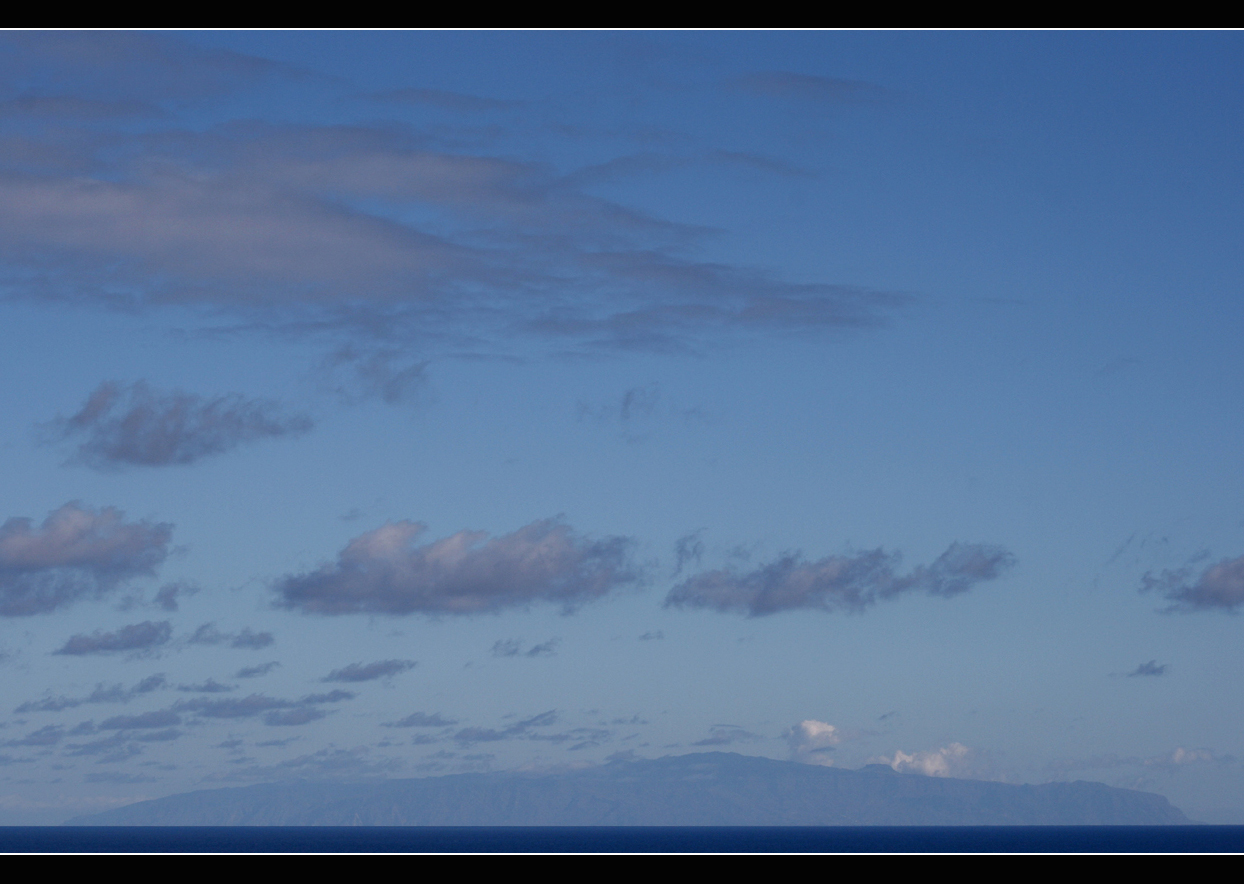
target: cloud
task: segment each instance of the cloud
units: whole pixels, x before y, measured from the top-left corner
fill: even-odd
[[[407,671],[416,665],[415,661],[392,659],[369,664],[353,663],[331,672],[320,681],[327,682],[360,682],[374,680],[389,677]]]
[[[306,415],[283,415],[275,402],[245,398],[239,394],[203,397],[178,391],[156,391],[141,381],[128,385],[105,381],[91,393],[83,407],[69,418],[59,418],[44,426],[45,442],[50,443],[80,439],[75,459],[95,469],[107,470],[128,466],[158,466],[185,465],[260,439],[303,434],[312,428],[312,420]]]
[[[251,678],[260,677],[267,674],[281,665],[276,661],[270,661],[270,662],[250,667],[244,667],[237,672],[234,677],[241,678]]]
[[[379,776],[389,777],[403,766],[399,759],[391,758],[371,759],[367,747],[359,747],[349,750],[329,747],[309,754],[296,757],[268,766],[257,765],[236,769],[224,776],[208,776],[208,780],[257,780],[268,781],[288,779],[334,779],[355,780]]]
[[[9,32],[0,36],[0,81],[32,85],[52,96],[31,95],[24,100],[39,103],[50,102],[61,107],[61,115],[76,101],[85,101],[89,116],[97,114],[94,104],[115,102],[189,100],[224,94],[271,76],[294,73],[279,63],[227,50],[199,48],[160,34],[109,32]],[[65,96],[69,93],[85,94],[84,100]]]
[[[752,742],[761,739],[760,735],[749,732],[735,725],[713,725],[710,729],[710,736],[692,743],[693,746],[723,746],[743,742]]]
[[[676,565],[673,576],[679,575],[689,563],[693,562],[698,566],[701,562],[704,551],[704,544],[700,537],[703,529],[699,529],[677,539],[675,546]]]
[[[549,727],[559,722],[556,710],[549,710],[501,729],[471,727],[462,729],[454,734],[454,740],[463,746],[468,746],[481,742],[493,742],[514,739],[536,739],[545,735],[532,734],[531,729]]]
[[[348,691],[336,690],[325,694],[309,694],[297,700],[291,700],[269,697],[261,694],[252,694],[244,698],[234,698],[215,700],[200,698],[179,701],[172,709],[178,712],[190,712],[204,718],[227,719],[246,719],[263,715],[265,724],[272,726],[288,726],[301,725],[323,718],[327,714],[315,707],[328,703],[334,703],[352,699],[356,695]]]
[[[196,585],[182,582],[168,583],[159,589],[155,596],[155,604],[166,611],[177,611],[179,607],[178,596],[195,594],[200,590]]]
[[[1172,603],[1165,611],[1172,612],[1191,612],[1213,610],[1234,613],[1244,602],[1244,556],[1233,559],[1224,559],[1204,569],[1195,581],[1191,581],[1192,571],[1191,566],[1175,570],[1165,570],[1155,576],[1152,572],[1146,573],[1142,579],[1141,592],[1156,592]]]
[[[842,735],[835,726],[816,720],[805,720],[791,727],[785,734],[789,747],[791,760],[821,766],[832,766],[834,762],[830,755],[834,748],[842,742]]]
[[[765,71],[752,73],[736,80],[734,85],[737,89],[759,96],[803,99],[828,104],[843,104],[872,103],[894,98],[895,92],[865,81],[829,77],[782,71]]]
[[[24,96],[0,102],[0,118],[24,117],[38,119],[87,121],[96,120],[112,120],[128,118],[157,117],[163,116],[159,108],[149,103],[137,101],[113,101],[66,96]]]
[[[101,596],[121,583],[139,576],[152,575],[168,555],[172,526],[166,523],[136,522],[126,524],[122,511],[109,506],[98,511],[71,501],[50,514],[37,529],[29,518],[10,518],[0,526],[0,616],[19,616],[50,612],[84,598]]]
[[[5,742],[4,745],[13,746],[20,746],[43,747],[55,745],[64,737],[64,727],[59,725],[48,725],[34,731],[20,739]]]
[[[732,567],[698,574],[675,586],[666,597],[665,606],[707,608],[723,612],[741,612],[753,617],[802,608],[859,613],[881,600],[920,590],[932,595],[948,597],[965,592],[978,582],[995,579],[1014,564],[1014,556],[1003,547],[980,544],[964,544],[955,542],[930,566],[919,566],[903,577],[895,573],[900,555],[879,549],[853,554],[827,557],[813,562],[806,561],[800,553],[788,553],[777,560],[744,573]]]
[[[327,713],[314,707],[307,706],[288,710],[274,711],[265,714],[264,723],[270,726],[297,726],[306,724],[326,717]]]
[[[18,714],[37,711],[59,711],[87,704],[125,703],[137,696],[152,692],[165,686],[166,680],[164,674],[156,674],[143,679],[130,688],[125,688],[120,684],[109,685],[97,684],[91,694],[85,697],[73,698],[63,696],[49,697],[35,701],[25,701],[13,711]]]
[[[322,387],[335,394],[350,405],[370,399],[379,399],[389,405],[411,400],[426,385],[429,362],[425,360],[414,360],[399,350],[391,347],[363,347],[356,345],[346,345],[336,350],[320,362],[318,368]]]
[[[115,716],[106,720],[99,725],[99,730],[122,730],[166,728],[181,723],[181,716],[170,710],[160,710],[129,716]]]
[[[125,626],[115,631],[109,632],[98,630],[90,634],[77,634],[69,638],[62,647],[53,653],[60,655],[76,655],[103,654],[124,651],[134,651],[149,650],[166,644],[171,637],[172,627],[169,621],[154,622],[145,620],[144,622]]]
[[[178,685],[177,690],[181,692],[194,693],[223,693],[235,691],[237,686],[220,683],[209,677],[206,681],[196,684],[184,684]]]
[[[1111,753],[1084,759],[1065,759],[1053,762],[1047,766],[1049,770],[1060,774],[1090,770],[1103,770],[1127,767],[1154,768],[1172,772],[1190,765],[1213,764],[1223,766],[1233,764],[1236,760],[1234,756],[1217,754],[1208,749],[1177,747],[1171,751],[1152,756],[1122,756]]]
[[[420,105],[428,105],[456,112],[486,112],[512,109],[524,103],[519,101],[496,99],[449,91],[429,89],[405,88],[373,93],[366,97],[378,100]]]
[[[188,640],[189,643],[210,645],[227,644],[233,648],[253,650],[268,647],[274,643],[274,636],[268,632],[254,632],[248,627],[244,628],[238,633],[227,633],[219,631],[211,622],[199,626]]]
[[[456,720],[443,718],[439,713],[429,715],[422,712],[415,712],[395,722],[384,723],[386,727],[404,727],[434,728],[447,727],[457,724]]]
[[[49,126],[0,152],[0,256],[14,297],[78,301],[143,309],[172,304],[207,305],[251,328],[365,344],[396,352],[509,352],[520,333],[550,349],[680,351],[699,349],[724,335],[876,327],[914,299],[903,295],[823,282],[791,282],[748,267],[696,260],[694,247],[711,232],[649,216],[586,192],[593,171],[563,173],[544,163],[429,148],[429,138],[394,127],[233,122],[177,129],[171,121],[140,133],[116,126],[93,136]],[[189,442],[187,448],[123,448],[127,456],[195,459],[202,449]],[[406,97],[462,107],[482,99],[416,89]],[[417,361],[380,385],[387,397],[418,381]],[[708,160],[780,166],[757,158],[717,151]],[[108,70],[133,67],[115,46],[106,53]],[[649,157],[640,162],[667,166],[688,162],[683,158]],[[124,101],[150,101],[148,89],[133,88]],[[864,96],[867,90],[832,83],[844,94]],[[625,156],[604,166],[634,164]],[[115,463],[90,448],[85,455]]]
[[[552,519],[534,522],[510,534],[490,539],[485,532],[464,531],[420,547],[414,543],[427,526],[407,521],[392,523],[352,539],[333,564],[326,564],[315,571],[284,577],[274,584],[281,606],[321,614],[373,613],[478,614],[544,602],[557,604],[567,613],[622,586],[639,582],[641,573],[629,562],[633,541],[622,536],[595,540],[579,537],[568,526]]]
[[[1138,667],[1127,675],[1130,677],[1157,676],[1164,675],[1168,669],[1168,664],[1164,664],[1158,665],[1154,659],[1136,666]]]
[[[953,743],[935,750],[916,752],[910,755],[899,750],[890,758],[882,757],[877,761],[887,764],[898,773],[916,773],[928,776],[973,778],[981,772],[980,753],[958,742]]]
[[[522,642],[514,639],[502,640],[495,642],[491,649],[492,656],[499,657],[516,657],[520,655],[531,658],[543,656],[552,656],[556,654],[556,647],[561,641],[555,637],[544,642],[533,646],[526,651],[522,651]]]

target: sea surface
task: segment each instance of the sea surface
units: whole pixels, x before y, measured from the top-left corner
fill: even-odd
[[[0,827],[0,853],[744,853],[1244,853],[1244,826],[1189,826],[893,827],[137,827]]]

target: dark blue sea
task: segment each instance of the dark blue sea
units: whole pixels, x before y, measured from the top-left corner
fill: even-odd
[[[1244,853],[1244,826],[1191,826],[961,827],[0,827],[0,852],[53,853],[1151,853]]]

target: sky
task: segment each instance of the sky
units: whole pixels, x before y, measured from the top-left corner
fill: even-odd
[[[1243,379],[1244,39],[1218,32],[8,32],[0,41],[0,824],[40,824],[176,792],[291,779],[370,779],[573,766],[723,750],[849,768],[880,762],[910,773],[1032,783],[1084,779],[1161,793],[1197,820],[1244,823],[1241,609],[1244,603]]]

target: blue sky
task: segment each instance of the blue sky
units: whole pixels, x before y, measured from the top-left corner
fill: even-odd
[[[1241,42],[1235,33],[259,32],[0,34],[0,464],[0,822],[45,822],[171,792],[292,777],[383,777],[562,766],[716,749],[852,767],[881,760],[907,771],[1031,782],[1083,778],[1162,792],[1196,818],[1244,823],[1238,684],[1244,576],[1240,435]]]

